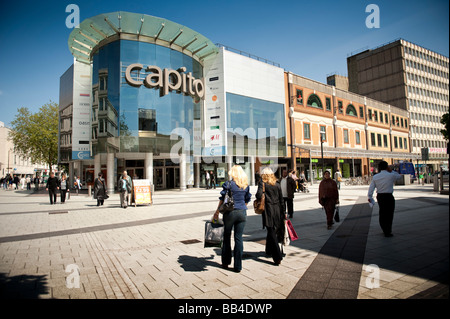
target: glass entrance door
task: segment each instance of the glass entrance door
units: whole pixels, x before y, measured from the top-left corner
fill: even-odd
[[[156,189],[164,189],[165,187],[164,178],[165,180],[164,168],[162,167],[158,167],[160,168],[154,168],[153,180],[153,184],[154,184]]]

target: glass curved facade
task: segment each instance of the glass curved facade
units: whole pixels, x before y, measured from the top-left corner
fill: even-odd
[[[140,70],[135,70],[130,74],[134,79],[143,80],[148,73],[144,71],[147,66],[156,66],[161,69],[179,70],[182,66],[186,68],[185,74],[191,73],[194,78],[199,79],[203,77],[203,69],[200,63],[194,59],[176,50],[150,43],[127,40],[117,40],[102,47],[93,55],[92,62],[93,67],[92,80],[93,100],[91,116],[92,124],[92,144],[94,154],[107,152],[107,148],[111,148],[118,152],[124,153],[129,152],[170,153],[171,147],[179,140],[170,140],[171,131],[177,128],[185,128],[191,137],[191,149],[192,151],[193,120],[200,120],[201,114],[201,103],[200,99],[175,91],[170,91],[167,95],[163,95],[160,88],[149,88],[144,85],[138,87],[130,85],[125,78],[125,71],[129,65],[137,63],[141,64],[145,67]]]

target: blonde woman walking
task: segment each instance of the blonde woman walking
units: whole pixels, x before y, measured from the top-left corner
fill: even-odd
[[[267,255],[272,256],[275,265],[280,265],[282,258],[282,253],[279,244],[283,242],[284,232],[284,224],[287,217],[284,211],[284,200],[280,184],[270,168],[265,168],[261,174],[261,180],[258,185],[258,189],[255,197],[259,200],[262,196],[264,186],[265,198],[265,210],[262,215],[263,223],[263,228],[266,228],[267,232],[265,251]]]
[[[242,268],[243,242],[243,232],[245,227],[247,214],[247,205],[251,198],[250,189],[248,182],[248,178],[241,166],[236,165],[227,173],[231,179],[223,184],[223,188],[220,194],[218,207],[213,217],[216,221],[219,216],[219,209],[222,204],[228,189],[230,189],[234,202],[234,210],[223,214],[224,230],[224,236],[222,250],[222,267],[228,270],[228,267],[231,263],[232,256],[231,245],[231,233],[234,227],[234,239],[235,245],[233,253],[234,261],[234,272],[240,272]]]

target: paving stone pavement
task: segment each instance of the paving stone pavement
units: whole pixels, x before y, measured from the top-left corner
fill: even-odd
[[[280,266],[275,266],[270,258],[264,255],[265,232],[262,228],[261,216],[255,214],[249,204],[247,222],[244,233],[244,258],[242,271],[238,273],[221,268],[220,248],[203,248],[204,222],[209,220],[218,203],[219,190],[189,189],[184,192],[176,190],[157,191],[154,195],[154,205],[120,208],[119,195],[113,194],[101,208],[87,195],[74,195],[64,204],[49,205],[48,195],[24,191],[0,191],[0,298],[115,299],[269,299],[304,298],[327,299],[339,298],[368,299],[448,298],[449,241],[448,220],[449,197],[432,192],[432,185],[408,185],[395,187],[396,208],[392,238],[384,238],[378,224],[378,204],[371,211],[365,202],[368,186],[342,186],[340,192],[341,203],[340,208],[341,221],[327,231],[324,211],[320,207],[317,200],[317,184],[310,187],[311,193],[296,193],[294,201],[294,215],[292,222],[300,238],[284,248],[285,256]],[[252,187],[251,193],[256,194],[256,187]]]

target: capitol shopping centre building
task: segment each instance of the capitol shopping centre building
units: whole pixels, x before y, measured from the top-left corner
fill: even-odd
[[[228,179],[228,170],[235,164],[241,165],[249,177],[250,184],[254,186],[258,170],[271,165],[279,177],[284,169],[304,170],[309,180],[321,177],[323,168],[333,171],[339,168],[344,175],[355,176],[368,175],[382,158],[390,163],[417,160],[410,151],[409,116],[407,111],[287,72],[276,63],[217,44],[190,28],[168,20],[148,15],[125,12],[113,12],[98,15],[85,20],[71,32],[68,42],[69,49],[73,56],[73,63],[60,78],[59,125],[59,163],[68,165],[70,177],[79,176],[86,187],[92,184],[99,172],[103,172],[109,192],[115,190],[120,176],[125,169],[132,178],[149,179],[156,189],[185,189],[189,187],[204,187],[206,172],[214,172],[218,186]],[[374,112],[387,121],[375,124],[371,116]]]

